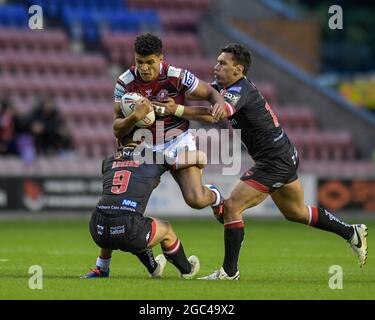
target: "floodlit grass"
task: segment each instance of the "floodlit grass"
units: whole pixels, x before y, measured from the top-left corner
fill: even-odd
[[[88,229],[88,221],[72,221],[0,222],[0,299],[141,299],[181,299],[214,300],[244,299],[375,299],[375,260],[371,253],[375,243],[371,230],[375,229],[375,222],[366,222],[369,228],[369,257],[365,267],[360,270],[355,256],[347,243],[336,235],[282,220],[278,221],[250,219],[246,222],[245,239],[241,252],[239,267],[241,274],[241,281],[224,281],[180,280],[178,272],[172,264],[168,263],[163,280],[149,279],[147,271],[133,255],[117,251],[113,254],[110,279],[80,279],[79,276],[88,272],[90,267],[94,267],[98,250],[91,238]],[[200,257],[201,265],[199,276],[204,276],[221,266],[223,255],[223,227],[213,220],[170,220],[183,243],[187,255],[195,254]],[[28,272],[31,265],[40,265],[43,269],[43,290],[31,290],[28,285],[31,276]],[[330,275],[329,268],[333,265],[340,265],[343,271],[343,289],[331,290],[328,285]],[[154,251],[155,256],[161,251],[158,246]]]

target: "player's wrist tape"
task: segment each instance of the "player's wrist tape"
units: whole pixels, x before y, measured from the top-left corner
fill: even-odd
[[[182,105],[178,104],[177,107],[177,108],[174,114],[175,116],[180,117],[182,116],[184,112],[184,108],[186,108]]]

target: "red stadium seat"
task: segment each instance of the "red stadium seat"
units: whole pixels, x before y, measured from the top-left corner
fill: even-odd
[[[127,4],[129,8],[146,9],[152,8],[150,9],[168,10],[172,9],[185,10],[205,11],[211,9],[213,5],[213,0],[127,0]]]
[[[311,109],[307,107],[302,106],[298,107],[278,107],[274,106],[272,107],[282,126],[286,128],[288,132],[293,130],[306,131],[312,130],[316,130],[317,126],[315,117]]]
[[[0,29],[0,47],[3,49],[22,50],[26,50],[29,52],[33,51],[46,52],[59,52],[68,50],[69,46],[68,39],[64,31],[60,30],[56,30],[40,31],[36,32],[29,30],[6,28],[8,29]]]

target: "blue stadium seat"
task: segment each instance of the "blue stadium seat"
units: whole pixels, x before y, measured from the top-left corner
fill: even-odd
[[[28,26],[28,17],[29,19],[27,8],[21,5],[2,5],[4,6],[0,6],[0,25],[10,27],[24,27]]]
[[[74,7],[65,6],[63,9],[63,21],[73,36],[77,33],[77,25],[82,31],[81,35],[85,41],[92,42],[98,41],[102,33],[106,31],[121,31],[136,32],[142,29],[154,29],[160,27],[160,20],[158,15],[155,11],[149,10],[132,10],[130,11],[125,9],[101,8],[101,9],[94,7],[90,8],[84,7]]]

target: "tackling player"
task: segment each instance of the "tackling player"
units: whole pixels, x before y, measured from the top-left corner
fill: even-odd
[[[224,101],[222,96],[208,84],[200,80],[189,71],[171,66],[163,61],[162,42],[157,36],[150,34],[144,34],[137,37],[135,41],[135,65],[130,68],[118,78],[114,93],[115,101],[115,117],[113,127],[116,138],[121,139],[126,136],[132,136],[138,128],[134,124],[142,118],[134,113],[125,118],[121,110],[121,98],[127,92],[136,92],[152,101],[164,101],[171,97],[180,105],[172,115],[163,116],[159,113],[154,124],[149,128],[153,134],[153,143],[151,147],[154,152],[164,152],[167,157],[172,158],[178,157],[180,152],[187,150],[192,151],[197,149],[195,139],[189,128],[189,120],[197,120],[215,122],[218,116],[224,109]],[[222,198],[216,187],[208,185],[202,187],[202,178],[200,170],[194,165],[181,170],[171,172],[182,192],[185,201],[191,208],[200,209],[210,205],[217,208],[222,202]],[[182,106],[186,98],[210,101],[212,108],[203,107],[195,108]],[[156,123],[163,121],[164,131],[160,133],[156,132]]]
[[[227,200],[223,204],[214,209],[214,213],[217,219],[224,224],[224,232],[225,254],[223,264],[221,268],[203,279],[238,280],[240,275],[238,268],[238,263],[240,248],[244,238],[244,224],[242,216],[244,210],[256,206],[270,196],[285,218],[291,221],[307,224],[313,227],[335,233],[348,241],[357,256],[361,267],[365,264],[367,256],[367,246],[366,242],[367,228],[364,224],[351,225],[343,222],[323,208],[313,206],[305,204],[303,187],[297,175],[297,170],[299,162],[298,152],[288,137],[270,106],[255,86],[246,76],[251,63],[251,56],[249,51],[240,44],[231,44],[223,48],[217,60],[214,70],[216,82],[212,85],[224,96],[226,103],[226,109],[222,115],[223,119],[228,118],[233,128],[241,130],[241,138],[249,153],[255,162],[254,166],[245,172]],[[177,106],[171,101],[165,106],[168,112],[172,112]]]
[[[143,216],[149,197],[160,181],[160,177],[168,168],[163,164],[141,164],[133,158],[133,153],[137,144],[130,140],[125,146],[119,148],[118,152],[105,158],[102,164],[103,186],[103,193],[90,219],[90,233],[94,241],[101,249],[94,269],[82,278],[108,277],[112,250],[119,250],[134,253],[146,267],[152,278],[161,278],[166,262],[166,257],[180,272],[182,278],[187,279],[194,277],[199,270],[199,260],[195,255],[186,258],[182,244],[170,224],[162,220]],[[194,165],[201,169],[206,166],[206,158],[203,152],[197,151],[189,151],[190,162],[179,164],[181,169]],[[154,258],[151,248],[160,243],[164,255],[160,255]]]

